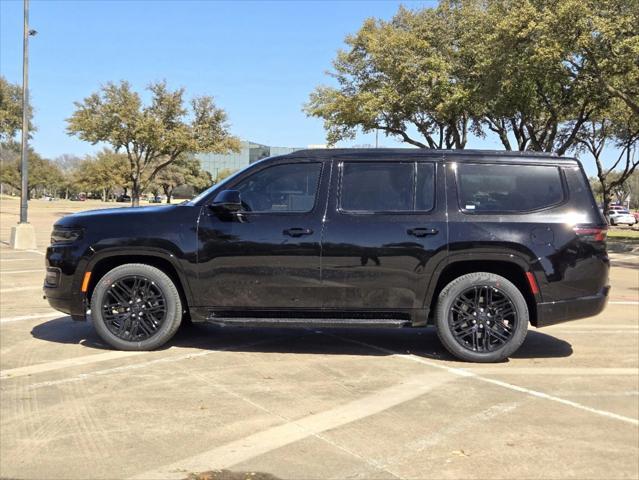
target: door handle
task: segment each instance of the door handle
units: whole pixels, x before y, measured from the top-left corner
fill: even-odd
[[[290,228],[283,231],[283,234],[286,235],[293,237],[300,237],[304,235],[311,235],[313,232],[313,230],[309,228]]]
[[[434,228],[409,228],[407,231],[408,234],[413,236],[420,237],[424,237],[430,235],[434,235],[438,233],[438,229]]]

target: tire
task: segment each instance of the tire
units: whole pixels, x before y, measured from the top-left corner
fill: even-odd
[[[180,325],[182,317],[182,306],[179,292],[172,280],[163,272],[157,268],[144,264],[125,264],[112,269],[101,278],[96,285],[91,298],[91,315],[93,324],[100,337],[111,346],[119,350],[144,351],[156,349],[164,344],[173,337]]]
[[[522,344],[527,334],[529,315],[527,304],[520,290],[511,282],[502,276],[485,272],[476,272],[461,276],[446,285],[439,295],[436,308],[435,319],[438,337],[446,349],[454,356],[465,361],[483,363],[499,362],[511,356]]]

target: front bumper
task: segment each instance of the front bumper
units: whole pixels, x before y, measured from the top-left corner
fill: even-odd
[[[543,327],[568,321],[575,320],[596,315],[603,311],[608,301],[608,295],[610,290],[610,286],[605,286],[598,294],[590,296],[574,298],[569,300],[541,303],[537,304],[537,327]]]

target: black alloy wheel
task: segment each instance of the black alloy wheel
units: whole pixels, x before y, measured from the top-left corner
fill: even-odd
[[[162,291],[155,282],[145,277],[135,275],[123,277],[112,283],[106,292],[102,309],[102,316],[109,331],[122,340],[139,342],[147,339],[155,335],[167,317],[166,300]]]

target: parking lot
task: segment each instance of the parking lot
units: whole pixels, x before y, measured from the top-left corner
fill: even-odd
[[[9,199],[0,205],[0,478],[84,479],[89,478],[185,478],[191,473],[225,468],[235,472],[262,472],[290,479],[349,478],[638,478],[639,469],[639,252],[611,253],[611,300],[600,316],[537,330],[532,327],[523,346],[508,363],[476,365],[453,361],[438,342],[435,330],[239,329],[200,325],[184,327],[167,348],[153,352],[119,352],[106,348],[88,323],[77,322],[51,309],[41,295],[45,251],[53,221],[68,212],[106,205],[92,202],[30,202],[30,215],[37,232],[38,250],[17,252],[8,247],[9,230],[18,220],[18,200]]]

